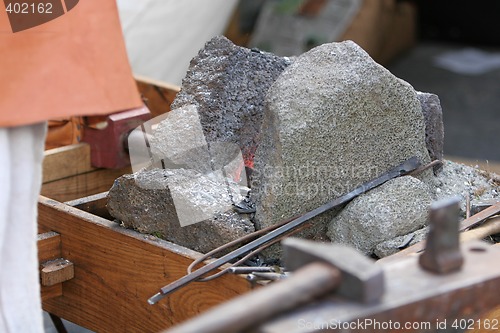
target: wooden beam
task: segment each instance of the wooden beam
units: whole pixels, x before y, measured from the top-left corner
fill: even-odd
[[[179,87],[174,85],[155,80],[141,76],[134,75],[138,89],[151,113],[153,118],[170,111],[170,106],[180,89]]]
[[[61,283],[50,286],[41,286],[41,295],[42,303],[54,298],[61,297],[63,294],[63,290],[62,283]]]
[[[45,151],[43,165],[43,183],[49,182],[65,178],[95,170],[91,165],[90,158],[90,146],[84,142],[79,144],[76,144],[52,149]]]
[[[43,164],[43,182],[41,194],[55,200],[63,202],[80,198],[86,197],[93,194],[108,191],[111,187],[115,179],[126,173],[131,173],[131,167],[129,166],[119,169],[98,169],[91,166],[90,157],[90,146],[86,143],[82,143],[48,150],[45,152],[45,156]]]
[[[61,202],[72,200],[107,191],[109,190],[116,179],[122,175],[127,173],[131,173],[131,167],[126,167],[121,169],[97,169],[94,171],[81,174],[71,177],[58,180],[43,184],[41,192],[42,195]]]
[[[180,87],[174,84],[172,84],[162,81],[147,77],[142,75],[137,74],[133,74],[134,78],[138,84],[145,84],[158,86],[158,87],[174,91],[174,92],[178,92],[180,91]]]
[[[159,288],[183,276],[186,272],[186,267],[201,254],[154,237],[122,228],[119,224],[44,197],[39,198],[39,223],[43,229],[53,230],[61,235],[62,256],[75,264],[75,278],[64,283],[64,292],[62,296],[44,301],[43,308],[49,312],[95,331],[112,332],[157,332],[190,318],[217,304],[219,304],[251,289],[248,282],[240,276],[227,275],[207,283],[193,283],[177,291],[167,298],[155,305],[149,305],[146,300],[157,292]]]

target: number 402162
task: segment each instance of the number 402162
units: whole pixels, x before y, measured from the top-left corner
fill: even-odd
[[[6,8],[6,12],[10,14],[14,13],[15,14],[52,14],[52,3],[9,3]]]
[[[462,331],[462,330],[477,329],[490,330],[498,333],[499,327],[499,321],[497,318],[489,319],[485,318],[483,319],[455,319],[452,324],[452,328]]]

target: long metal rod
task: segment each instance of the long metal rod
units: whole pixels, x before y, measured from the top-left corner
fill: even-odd
[[[408,173],[419,167],[420,163],[416,157],[412,157],[401,164],[393,168],[377,178],[362,184],[352,191],[321,206],[301,216],[257,239],[248,243],[216,260],[189,274],[161,288],[159,292],[153,296],[148,301],[149,304],[155,304],[169,294],[189,283],[193,282],[206,274],[235,259],[284,234],[305,223],[311,219],[333,208],[343,205],[357,196],[384,183],[389,180]]]

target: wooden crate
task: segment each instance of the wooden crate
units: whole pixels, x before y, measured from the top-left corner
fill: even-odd
[[[74,278],[54,286],[42,288],[43,308],[49,312],[95,331],[104,332],[156,332],[187,319],[217,304],[248,291],[250,287],[245,279],[238,276],[229,275],[206,283],[194,283],[178,291],[156,305],[149,305],[146,300],[158,291],[160,287],[184,275],[190,262],[202,254],[154,237],[123,228],[109,218],[105,207],[106,193],[91,195],[104,189],[109,189],[117,176],[125,170],[91,169],[88,156],[89,149],[86,143],[46,152],[44,185],[41,193],[55,196],[58,200],[42,195],[39,200],[39,233],[56,232],[59,237],[39,241],[41,261],[60,256],[74,263]],[[54,180],[50,176],[53,169],[62,170],[67,174],[65,178]],[[55,248],[58,254],[48,253],[47,247]],[[74,170],[75,174],[71,176],[69,170]],[[72,200],[81,195],[86,197]],[[60,201],[71,200],[66,203]]]
[[[97,332],[157,332],[196,315],[215,305],[248,291],[251,287],[246,280],[239,276],[229,275],[204,283],[193,283],[179,290],[155,305],[149,305],[146,300],[159,291],[161,287],[185,275],[187,266],[195,259],[201,257],[200,253],[154,237],[123,228],[111,219],[105,207],[105,195],[117,177],[130,171],[129,167],[117,170],[97,169],[90,166],[90,147],[83,143],[46,151],[43,169],[43,185],[38,205],[39,243],[39,258],[41,263],[59,257],[72,261],[74,269],[74,277],[68,281],[42,287],[43,309],[55,315]],[[154,115],[168,110],[171,100],[154,97],[162,87],[157,83],[142,82],[148,93],[150,102],[155,98]]]

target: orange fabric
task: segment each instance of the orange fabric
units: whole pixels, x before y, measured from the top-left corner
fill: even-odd
[[[84,124],[84,117],[73,116],[68,118],[56,120],[52,119],[48,121],[48,129],[45,142],[45,149],[51,149],[68,145],[75,144],[80,142],[83,136]]]
[[[34,123],[53,118],[58,118],[76,115],[90,115],[105,114],[140,107],[142,103],[134,81],[128,60],[119,21],[115,0],[80,0],[75,7],[61,16],[44,24],[13,34],[4,5],[0,1],[0,127],[24,125]]]

